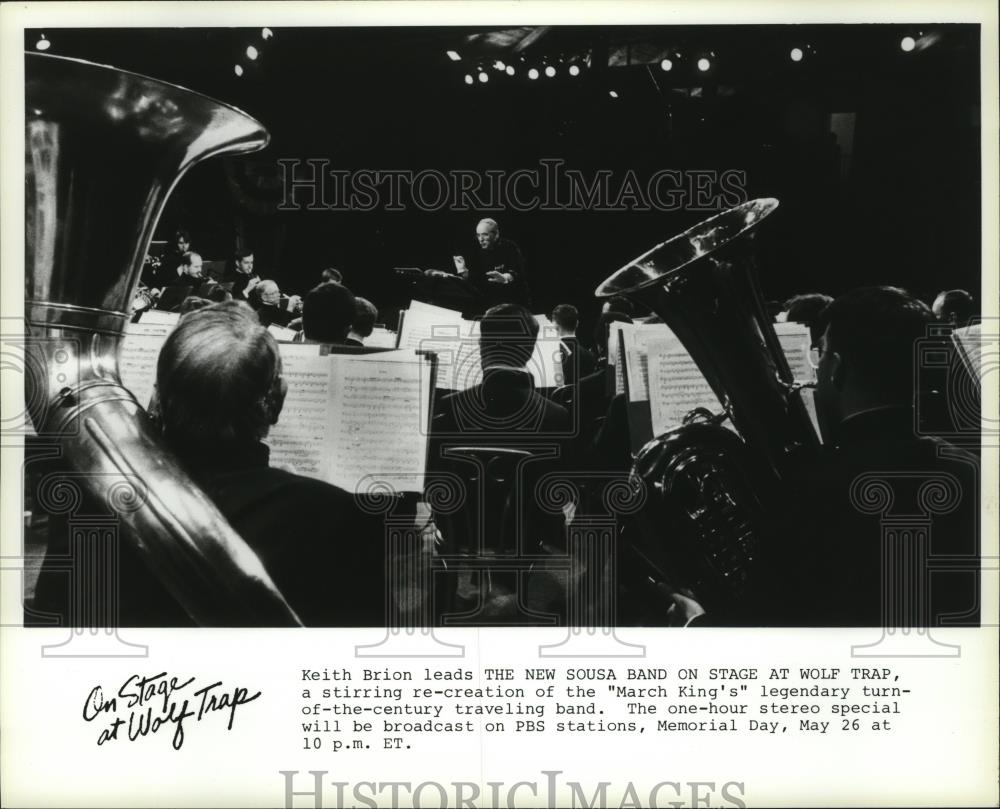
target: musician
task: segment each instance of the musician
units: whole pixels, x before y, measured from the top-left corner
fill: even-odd
[[[524,259],[518,246],[513,241],[501,237],[498,222],[486,217],[477,224],[476,235],[478,249],[453,256],[455,270],[459,278],[465,282],[464,289],[451,283],[431,294],[461,301],[460,308],[471,314],[502,303],[530,304],[530,297],[525,274]],[[428,270],[425,274],[432,278],[450,279],[451,274],[438,270]],[[462,300],[471,297],[471,301]]]
[[[526,367],[533,354],[539,330],[538,321],[525,307],[515,304],[501,304],[488,310],[480,322],[480,352],[483,378],[481,383],[471,388],[444,397],[441,401],[434,421],[435,431],[461,434],[492,433],[498,439],[509,437],[518,438],[526,434],[561,435],[569,426],[569,416],[564,408],[546,399],[535,390],[533,377]]]
[[[232,263],[223,278],[223,283],[232,282],[231,292],[235,300],[247,300],[250,293],[261,280],[254,270],[254,255],[252,251],[247,249],[242,249],[235,252]]]
[[[165,279],[169,279],[175,276],[178,268],[184,257],[191,250],[191,240],[189,232],[183,229],[178,229],[174,234],[170,247],[148,271],[144,271],[142,280],[148,287],[162,287]]]
[[[266,327],[273,324],[285,328],[295,315],[282,305],[281,292],[276,282],[272,280],[263,280],[250,291],[249,303],[256,311],[261,324]]]
[[[591,351],[580,343],[576,334],[579,318],[579,312],[573,305],[561,304],[554,308],[550,318],[556,328],[560,343],[560,351],[564,385],[573,385],[577,378],[589,375],[596,369],[596,359]]]
[[[495,508],[501,525],[506,525],[505,544],[512,551],[519,540],[528,553],[541,552],[541,546],[560,546],[563,542],[563,514],[541,509],[535,492],[544,477],[565,467],[571,421],[565,408],[546,399],[535,390],[533,379],[526,367],[533,354],[539,330],[537,319],[523,306],[504,303],[488,310],[480,322],[480,349],[483,378],[481,384],[446,396],[437,403],[431,430],[429,472],[445,471],[466,479],[468,487],[480,485],[468,478],[475,466],[449,457],[444,451],[450,447],[517,450],[529,452],[537,458],[513,466],[518,469],[507,500]],[[543,570],[524,581],[526,603],[532,608],[549,612],[566,608],[562,585]],[[516,598],[507,590],[515,584],[494,572],[483,621],[513,617]],[[446,552],[453,552],[464,542],[475,545],[476,537],[463,534],[461,511],[437,516]],[[464,508],[486,509],[476,496],[472,496]],[[505,468],[502,454],[490,468],[494,474]],[[486,511],[474,511],[475,520]]]
[[[261,559],[275,583],[306,625],[381,625],[384,621],[384,538],[380,520],[361,511],[350,494],[330,484],[270,467],[266,437],[271,426],[278,422],[287,390],[277,343],[245,305],[231,300],[184,316],[162,347],[157,368],[157,407],[164,438],[191,475]]]
[[[345,344],[356,315],[355,296],[343,285],[332,281],[322,283],[310,291],[304,298],[302,312],[302,324],[305,342],[331,344]]]
[[[884,620],[911,626],[934,626],[951,612],[957,624],[978,625],[977,578],[979,554],[977,459],[937,437],[914,434],[914,344],[935,320],[930,308],[903,290],[890,287],[868,287],[849,292],[828,305],[818,320],[822,335],[815,351],[818,361],[815,401],[826,452],[787,476],[786,509],[775,537],[765,542],[742,616],[706,616],[706,621],[815,626],[881,626]],[[930,559],[948,557],[950,569],[930,577],[915,534],[885,540],[881,521],[887,516],[921,515],[930,509]],[[930,600],[924,614],[884,613],[882,603],[919,602],[923,591]],[[701,607],[688,599],[675,597],[674,618],[681,624],[696,616]],[[892,500],[883,516],[864,498],[890,492]],[[942,501],[935,506],[921,489],[922,485],[944,485]],[[909,574],[899,546],[905,541],[905,552],[913,554],[914,575]],[[873,487],[866,496],[858,490],[870,477]]]
[[[355,297],[355,315],[345,342],[346,345],[363,346],[365,339],[371,336],[378,316],[378,310],[370,301],[361,297]]]

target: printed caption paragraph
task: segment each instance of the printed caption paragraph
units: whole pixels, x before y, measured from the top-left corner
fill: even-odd
[[[748,733],[763,738],[782,734],[821,735],[844,733],[893,733],[895,719],[905,712],[910,693],[904,677],[890,667],[857,666],[848,668],[659,668],[617,666],[584,667],[483,668],[481,674],[466,668],[424,668],[421,672],[388,668],[300,668],[302,749],[333,752],[413,749],[437,735],[477,737],[482,734],[593,734],[608,737],[644,734]]]

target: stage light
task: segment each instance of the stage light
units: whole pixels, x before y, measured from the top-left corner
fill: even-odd
[[[464,80],[467,85],[471,85],[474,84],[474,80],[472,75],[470,74],[466,74],[464,78]]]
[[[494,64],[494,68],[499,71],[504,72],[506,68],[505,62],[498,60]]]
[[[532,80],[536,80],[539,76],[539,71],[535,68],[531,68],[528,72],[528,77]]]
[[[51,44],[44,34],[41,34],[39,40],[35,44],[35,48],[40,51],[45,51],[49,49]]]
[[[274,36],[273,31],[269,28],[266,27],[262,29],[261,35],[262,39],[266,41],[270,39]]]
[[[660,63],[661,70],[667,72],[672,70],[673,64],[672,60],[668,58],[664,58]]]
[[[545,68],[545,73],[547,77],[554,77],[556,74],[556,68],[550,65]]]
[[[619,95],[617,91],[615,90],[610,90],[609,92],[609,96],[613,99],[618,99]]]
[[[510,76],[514,76],[516,71],[513,65],[507,65],[506,68],[505,72]]]
[[[705,57],[703,57],[698,60],[697,65],[699,71],[703,72],[707,72],[711,67],[711,63],[709,59]]]
[[[580,68],[577,64],[572,64],[568,69],[569,75],[574,77],[580,75]]]
[[[460,61],[461,57],[458,52],[449,49],[446,53],[451,61]]]
[[[244,69],[241,65],[237,64],[234,68],[234,72],[237,77],[241,77],[244,73]]]
[[[804,55],[803,50],[797,47],[790,50],[790,57],[792,61],[797,62],[801,61]]]
[[[900,48],[905,52],[910,52],[914,50],[916,46],[916,41],[912,36],[906,36],[901,39],[900,44]]]
[[[483,72],[479,73],[479,80],[481,83],[485,83],[489,81],[489,76],[486,72]]]
[[[251,60],[256,60],[260,54],[258,50],[255,46],[251,45],[246,48],[246,56]]]

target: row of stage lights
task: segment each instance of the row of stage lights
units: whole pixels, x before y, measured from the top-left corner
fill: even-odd
[[[899,49],[906,53],[914,52],[920,44],[925,47],[935,41],[937,37],[925,37],[923,32],[917,32],[916,37],[909,35],[903,36],[899,42]],[[798,63],[816,55],[816,48],[809,44],[791,47],[787,57],[793,62]],[[526,73],[529,80],[538,80],[542,74],[552,79],[558,75],[559,69],[553,64],[544,64],[541,71],[536,67],[529,68]],[[481,65],[477,65],[477,74],[467,73],[463,76],[465,84],[472,86],[478,82],[484,84],[490,81],[490,72]],[[706,73],[711,70],[716,56],[714,52],[707,52],[698,56],[694,64],[699,72]],[[659,67],[664,72],[671,72],[683,62],[682,54],[678,52],[660,60]],[[491,64],[495,70],[512,77],[518,74],[515,66],[498,59]],[[582,72],[581,63],[573,62],[564,70],[571,77],[579,76]],[[455,63],[463,59],[457,51],[449,50],[446,55]],[[614,99],[619,98],[618,91],[611,89],[608,95]]]
[[[581,61],[573,61],[567,67],[561,57],[557,63],[542,63],[541,68],[534,66],[527,68],[524,74],[531,80],[537,80],[543,75],[549,78],[555,78],[561,71],[573,78],[579,76],[587,65]],[[478,81],[485,84],[490,81],[490,74],[488,68],[480,64],[476,68],[476,74],[470,73],[464,74],[464,82],[468,85],[474,85]],[[518,66],[497,59],[489,66],[499,74],[513,77],[518,74]],[[454,62],[461,61],[462,57],[455,50],[448,50],[446,55]],[[519,61],[523,63],[525,58],[521,57]],[[521,64],[519,69],[523,70],[525,66]]]
[[[923,32],[917,32],[917,36],[906,35],[900,39],[899,46],[902,51],[908,53],[915,51],[919,45],[929,45],[937,37],[925,37]],[[536,67],[531,67],[525,72],[529,80],[538,80],[542,74],[550,78],[557,77],[559,70],[555,64],[542,64],[542,70]],[[797,46],[790,48],[789,57],[793,62],[802,62],[807,55],[815,55],[815,48],[807,44],[802,47]],[[477,78],[471,73],[465,73],[464,82],[468,85],[474,85],[478,81],[485,84],[490,80],[490,73],[481,65],[477,65]],[[711,52],[700,56],[695,63],[698,70],[703,73],[710,71],[715,54]],[[659,64],[661,71],[670,72],[680,62],[682,57],[680,53],[674,53],[672,58],[663,58]],[[513,77],[518,73],[514,64],[507,64],[498,59],[491,66],[498,72]],[[587,64],[573,60],[564,71],[571,77],[578,77]],[[52,43],[42,32],[35,44],[35,49],[43,52],[50,49]],[[255,62],[260,56],[260,50],[255,44],[249,44],[245,51],[246,58],[251,62]],[[266,27],[261,30],[261,40],[265,42],[273,38],[274,32]],[[446,55],[454,62],[462,61],[462,57],[457,51],[449,50]],[[234,72],[237,77],[242,77],[245,73],[245,69],[239,61],[234,67]],[[610,91],[609,95],[614,98],[618,97],[617,93]],[[564,60],[560,58],[559,63],[563,64]]]

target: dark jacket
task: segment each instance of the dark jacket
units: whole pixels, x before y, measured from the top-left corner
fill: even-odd
[[[485,298],[487,307],[501,303],[518,303],[530,307],[530,296],[523,257],[517,244],[508,239],[500,238],[490,249],[483,249],[477,246],[474,250],[466,252],[465,257],[468,270],[468,282]],[[487,278],[487,273],[494,270],[503,273],[510,273],[513,277],[511,283],[505,284],[490,282]]]
[[[268,466],[268,448],[260,443],[243,451],[219,451],[206,448],[180,454],[185,467],[238,533],[258,555],[275,584],[306,626],[380,626],[385,624],[385,542],[381,516],[371,516],[360,509],[351,495],[332,485]],[[120,545],[120,626],[189,626],[192,622],[127,542]],[[68,546],[64,522],[62,530],[53,530],[36,593],[35,607],[65,614],[66,583],[46,573]]]
[[[854,415],[842,424],[831,447],[788,478],[786,508],[777,537],[763,548],[744,615],[736,617],[738,623],[803,626],[978,625],[979,609],[977,583],[980,548],[978,459],[940,439],[915,435],[911,408],[887,408]]]

